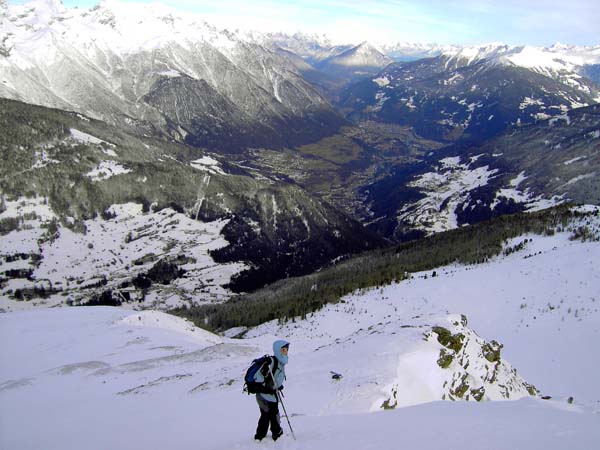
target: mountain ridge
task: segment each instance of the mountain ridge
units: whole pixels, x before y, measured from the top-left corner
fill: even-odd
[[[345,122],[319,93],[301,77],[294,66],[273,52],[255,43],[244,41],[232,33],[218,30],[210,25],[180,16],[170,9],[149,7],[138,8],[117,2],[105,2],[89,10],[65,9],[41,2],[7,9],[10,13],[2,23],[3,63],[0,67],[0,95],[32,103],[72,110],[113,123],[126,122],[142,127],[142,132],[164,133],[183,142],[185,138],[179,129],[172,127],[161,111],[143,101],[159,79],[183,76],[205,81],[218,93],[230,101],[235,113],[232,117],[222,112],[221,120],[244,116],[245,130],[256,129],[249,143],[264,135],[257,144],[279,146],[307,142],[331,133]],[[230,133],[219,134],[220,140],[209,140],[204,146],[220,142],[219,149],[246,147],[243,133]],[[202,144],[202,133],[195,135],[193,127],[183,132]]]
[[[378,73],[376,77],[364,80],[352,86],[341,94],[339,104],[341,109],[351,120],[379,120],[385,123],[395,123],[413,126],[422,137],[445,141],[464,139],[480,140],[489,138],[514,125],[530,123],[564,113],[566,110],[596,103],[596,98],[600,93],[600,88],[592,82],[581,81],[576,87],[566,85],[560,80],[514,65],[497,64],[494,60],[483,59],[473,63],[460,58],[456,59],[440,56],[406,63],[395,63]]]

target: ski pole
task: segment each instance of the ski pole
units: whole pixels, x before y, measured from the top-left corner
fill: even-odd
[[[287,412],[284,404],[281,397],[282,397],[279,392],[280,391],[276,390],[276,395],[278,399],[278,400],[281,404],[284,412],[284,414],[288,423],[293,439],[296,440]]]

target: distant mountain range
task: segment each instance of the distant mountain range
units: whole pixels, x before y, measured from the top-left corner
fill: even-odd
[[[76,111],[112,123],[126,123],[142,133],[174,139],[179,142],[231,152],[250,147],[284,147],[310,142],[335,133],[345,122],[324,97],[341,101],[342,110],[353,120],[368,118],[415,126],[424,137],[453,140],[463,134],[486,137],[514,122],[549,116],[564,109],[593,103],[600,98],[598,87],[585,74],[596,74],[600,60],[600,47],[586,48],[558,45],[548,48],[514,47],[498,44],[474,47],[399,44],[378,49],[366,42],[356,46],[332,44],[321,36],[224,32],[193,18],[186,18],[167,8],[104,2],[90,10],[66,9],[60,1],[41,0],[22,6],[0,6],[2,26],[0,49],[4,62],[0,67],[0,96],[56,108]],[[392,64],[393,60],[438,55],[424,62]],[[498,102],[499,107],[479,107],[481,95],[488,104]],[[555,80],[558,86],[531,73]],[[473,132],[482,128],[493,130],[487,133]]]

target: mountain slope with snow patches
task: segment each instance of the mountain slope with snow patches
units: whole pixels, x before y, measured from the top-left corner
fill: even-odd
[[[361,252],[368,245],[377,245],[378,237],[367,233],[358,223],[294,185],[231,165],[227,158],[195,148],[130,134],[127,128],[113,126],[79,115],[0,98],[0,142],[3,158],[0,174],[0,308],[21,309],[43,305],[80,304],[91,300],[112,303],[130,302],[137,307],[169,308],[178,305],[223,300],[229,297],[236,281],[240,290],[247,290],[282,277],[309,272],[348,252],[352,241]]]
[[[600,124],[600,105],[593,105],[585,108],[580,108],[528,126],[517,127],[479,145],[457,143],[432,154],[421,163],[405,168],[400,167],[387,178],[366,187],[367,198],[375,217],[382,218],[372,226],[384,229],[393,228],[396,235],[412,232],[416,229],[429,233],[442,231],[492,218],[506,213],[542,209],[564,202],[599,204],[598,167]]]
[[[349,87],[340,97],[339,107],[349,119],[357,121],[373,120],[386,124],[410,126],[421,136],[445,142],[464,140],[479,142],[492,138],[516,126],[530,124],[562,114],[568,110],[595,104],[600,96],[600,88],[586,78],[580,77],[580,84],[566,83],[552,76],[512,64],[501,64],[492,59],[470,60],[442,55],[438,57],[403,63],[391,64],[371,79],[364,80]]]
[[[99,448],[166,446],[176,449],[200,444],[206,449],[257,448],[252,439],[259,411],[253,398],[241,394],[243,372],[251,359],[268,352],[275,337],[291,341],[284,402],[297,439],[293,441],[283,417],[285,435],[277,447],[293,449],[364,448],[369,445],[390,448],[400,442],[426,449],[440,448],[441,442],[469,450],[491,445],[498,449],[525,447],[534,449],[591,448],[600,437],[597,425],[600,395],[595,377],[599,364],[594,356],[600,331],[598,242],[573,242],[565,231],[551,236],[524,236],[506,243],[507,249],[522,241],[519,250],[481,265],[439,267],[435,273],[415,273],[409,281],[356,292],[306,318],[280,324],[275,321],[246,331],[243,339],[222,338],[197,329],[183,320],[150,311],[139,313],[106,307],[41,310],[0,314],[0,354],[4,363],[0,368],[0,442],[4,448]],[[535,385],[541,394],[530,391],[524,380]],[[332,372],[342,374],[340,379],[332,379]]]
[[[365,187],[366,202],[373,213],[374,219],[370,227],[380,230],[393,230],[391,234],[398,236],[409,235],[416,230],[433,233],[485,220],[507,213],[545,208],[568,201],[593,204],[599,203],[597,180],[600,124],[599,104],[583,108],[579,108],[533,124],[514,127],[495,137],[479,144],[458,142],[429,155],[421,162],[394,168],[389,175]],[[523,111],[530,111],[530,103],[523,103]],[[384,79],[377,79],[380,83],[384,84]]]

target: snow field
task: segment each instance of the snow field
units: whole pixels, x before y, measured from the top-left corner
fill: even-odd
[[[600,440],[597,344],[600,325],[598,308],[600,243],[570,241],[566,232],[549,237],[523,236],[506,244],[512,247],[527,240],[520,250],[479,266],[449,266],[436,269],[436,276],[423,272],[402,283],[356,292],[302,320],[279,325],[276,321],[248,330],[243,340],[220,337],[192,327],[190,323],[155,311],[133,312],[118,308],[98,307],[49,309],[0,314],[0,405],[0,447],[20,449],[116,448],[139,449],[159,448],[250,449],[268,447],[291,449],[459,448],[464,449],[591,449]],[[251,441],[259,412],[253,397],[241,394],[243,372],[252,359],[269,352],[274,338],[285,338],[291,342],[284,401],[298,440],[294,442],[282,417],[285,435],[278,443]],[[481,342],[495,339],[504,345],[496,383],[485,383],[488,398],[502,398],[501,389],[509,388],[512,399],[522,398],[517,375],[554,398],[548,401],[528,396],[517,401],[463,402],[438,401],[452,388],[443,384],[465,376],[472,388],[478,388],[490,367],[480,356]],[[465,333],[463,350],[446,370],[436,364],[442,347],[431,327],[443,326],[453,334]],[[343,374],[342,380],[332,380],[331,371]],[[382,411],[386,401],[396,409]]]
[[[18,302],[3,294],[9,290],[32,286],[36,283],[25,279],[11,279],[5,288],[0,291],[0,306],[6,310],[30,309],[38,304],[59,305],[70,299],[78,300],[69,290],[70,285],[75,288],[75,292],[83,286],[96,283],[106,277],[109,283],[106,288],[114,287],[126,278],[148,270],[158,259],[178,256],[183,254],[196,260],[180,266],[186,271],[185,277],[177,279],[167,286],[155,285],[147,299],[147,303],[164,303],[164,307],[174,307],[186,302],[192,295],[197,302],[224,298],[230,294],[223,286],[228,283],[233,275],[243,270],[246,266],[240,263],[216,264],[208,253],[229,243],[219,234],[227,222],[222,220],[206,223],[191,219],[168,208],[157,212],[142,213],[142,205],[131,203],[113,206],[108,210],[117,216],[107,221],[99,217],[85,221],[86,235],[76,233],[62,226],[58,226],[58,234],[54,240],[42,239],[47,230],[40,226],[56,217],[41,199],[23,199],[17,202],[7,202],[7,209],[0,217],[20,217],[34,211],[41,219],[27,219],[19,229],[0,237],[1,248],[0,256],[22,253],[38,254],[44,257],[37,263],[31,260],[20,260],[9,263],[11,268],[32,268],[35,280],[41,280],[67,292],[67,296],[55,295],[48,299],[31,302]]]

